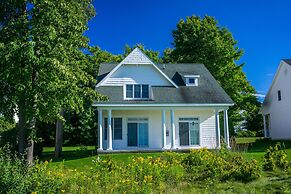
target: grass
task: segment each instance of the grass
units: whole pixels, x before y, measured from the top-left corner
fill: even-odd
[[[46,161],[52,161],[51,165],[58,165],[62,163],[63,163],[65,168],[70,169],[76,169],[82,171],[84,171],[88,169],[93,166],[93,160],[96,160],[97,156],[96,150],[95,146],[78,146],[74,147],[63,147],[62,157],[58,158],[53,158],[54,152],[54,147],[44,147],[43,151],[42,156],[39,160]],[[133,156],[140,156],[144,157],[151,156],[155,157],[160,155],[160,151],[155,153],[126,153],[106,154],[102,154],[98,156],[102,159],[103,158],[109,157],[116,161],[120,162],[124,162],[126,163],[130,161]]]

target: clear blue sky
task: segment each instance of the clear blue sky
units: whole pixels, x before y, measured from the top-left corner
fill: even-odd
[[[103,49],[115,54],[122,54],[125,44],[133,45],[137,43],[143,43],[146,48],[156,50],[162,52],[165,48],[170,47],[173,41],[171,33],[180,19],[194,14],[201,16],[207,15],[214,16],[218,21],[220,25],[226,27],[232,32],[234,37],[238,42],[238,46],[244,50],[244,55],[240,61],[245,63],[244,70],[252,84],[260,94],[266,94],[278,65],[281,58],[291,58],[291,0],[204,0],[99,0],[95,0],[94,4],[97,14],[89,24],[89,30],[85,33],[91,40],[90,44],[99,46]]]

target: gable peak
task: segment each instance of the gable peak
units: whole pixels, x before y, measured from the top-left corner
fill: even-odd
[[[120,63],[125,64],[153,64],[153,63],[149,58],[149,57],[142,52],[142,50],[137,47],[135,49],[131,51],[127,57]]]

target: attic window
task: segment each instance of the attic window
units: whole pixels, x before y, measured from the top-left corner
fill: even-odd
[[[199,75],[186,75],[184,76],[186,80],[186,86],[198,86],[198,78],[201,76]]]

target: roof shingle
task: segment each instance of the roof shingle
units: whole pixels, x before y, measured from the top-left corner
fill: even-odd
[[[109,97],[109,101],[105,102],[97,102],[95,103],[110,104],[157,104],[161,103],[165,104],[169,103],[182,104],[188,103],[199,104],[232,104],[233,102],[203,64],[183,64],[156,64],[156,66],[170,78],[179,88],[172,87],[168,86],[152,86],[153,99],[149,100],[123,100],[123,86],[100,86],[96,88],[97,92],[98,92]],[[111,64],[101,64],[99,70],[98,81],[101,81],[112,69],[119,64],[109,63]],[[186,86],[185,82],[184,75],[201,75],[198,79],[198,86]]]

